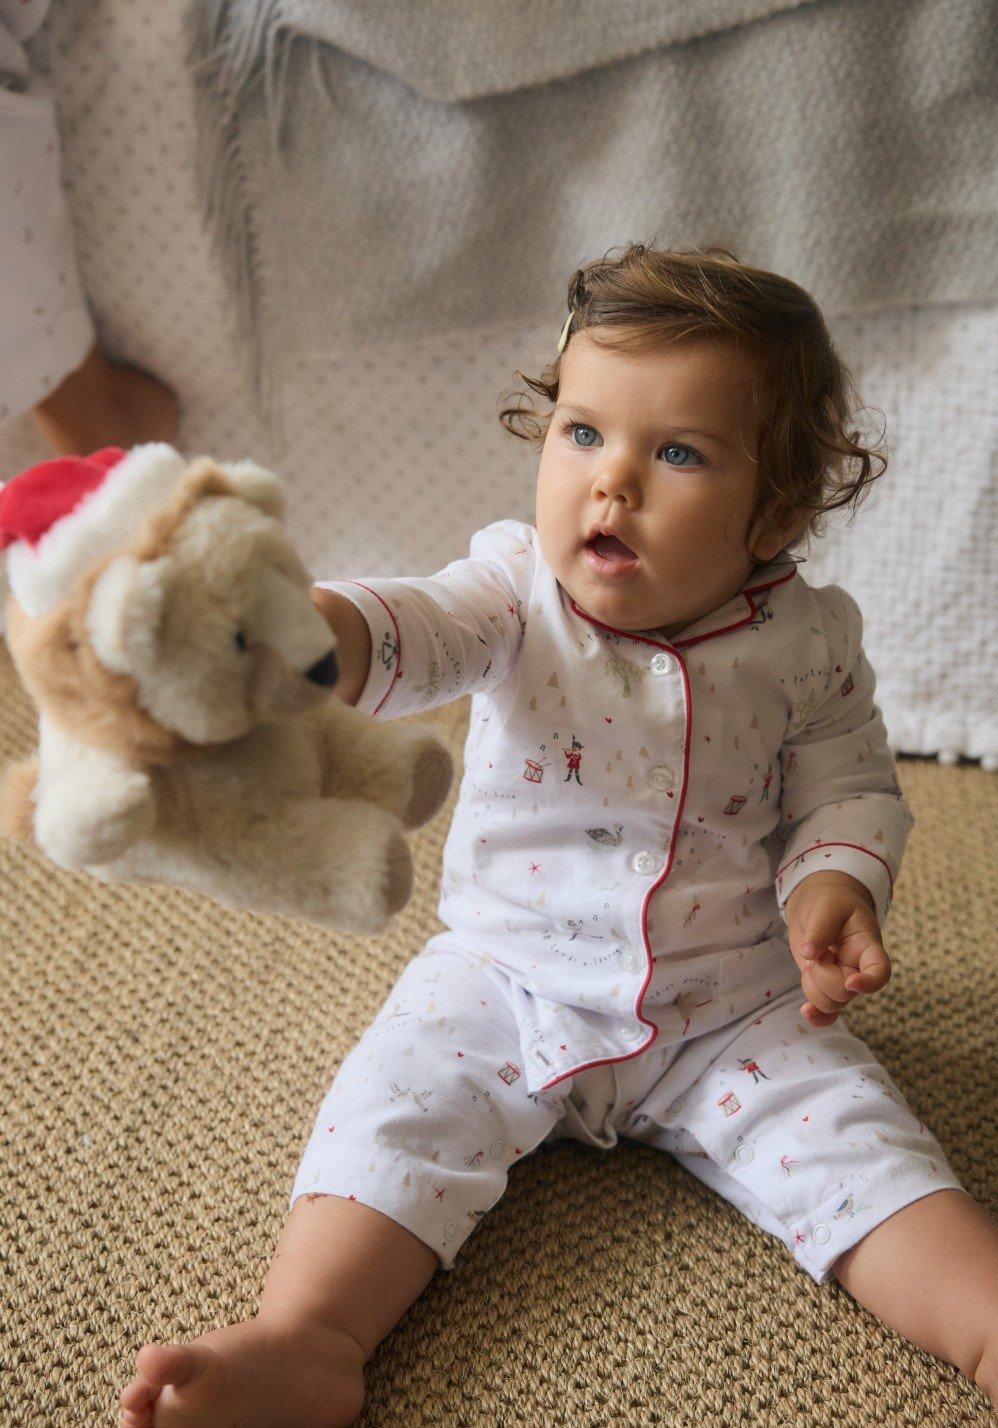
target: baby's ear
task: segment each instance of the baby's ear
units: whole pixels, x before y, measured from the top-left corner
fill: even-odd
[[[761,515],[752,528],[748,544],[749,553],[757,562],[769,562],[789,543],[802,533],[807,523],[808,513],[797,510],[789,511],[785,506],[778,504],[771,507]]]
[[[129,555],[120,555],[109,562],[92,587],[85,623],[96,657],[114,673],[134,675],[139,664],[148,665],[165,607],[167,558],[151,561],[140,561]]]
[[[220,467],[232,485],[235,494],[255,505],[268,515],[278,520],[283,520],[286,508],[285,485],[279,477],[248,460],[234,463],[220,463]]]

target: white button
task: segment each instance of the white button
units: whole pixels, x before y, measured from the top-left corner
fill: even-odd
[[[448,1221],[445,1226],[444,1233],[445,1241],[451,1241],[455,1238],[457,1231],[457,1227],[454,1221]]]
[[[666,766],[657,766],[651,770],[650,779],[655,786],[660,789],[669,789],[673,786],[674,780],[674,775],[672,770]]]
[[[831,1231],[828,1225],[821,1224],[816,1226],[813,1231],[813,1237],[815,1241],[820,1244],[824,1244],[828,1242],[831,1236]]]
[[[671,673],[675,667],[675,660],[669,653],[662,651],[658,651],[652,658],[650,662],[651,669],[655,674],[662,675]]]
[[[742,1163],[749,1163],[754,1157],[754,1152],[750,1145],[743,1143],[736,1148],[734,1155],[735,1159]]]
[[[646,959],[640,956],[632,949],[628,949],[624,958],[624,964],[626,969],[634,974],[646,966]]]
[[[659,861],[649,850],[642,850],[632,857],[632,869],[641,874],[651,874],[659,867]]]
[[[678,1116],[685,1109],[685,1102],[682,1097],[678,1097],[667,1107],[667,1114],[670,1116]]]
[[[490,1154],[493,1159],[501,1159],[506,1149],[505,1143],[501,1138],[493,1141],[490,1147]]]
[[[641,1026],[635,1025],[626,1025],[622,1024],[617,1028],[619,1036],[628,1041],[633,1041],[641,1038],[645,1029]]]

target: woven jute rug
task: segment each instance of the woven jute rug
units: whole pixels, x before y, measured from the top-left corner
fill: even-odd
[[[0,848],[0,1425],[114,1424],[118,1391],[144,1341],[189,1338],[252,1313],[285,1212],[291,1181],[318,1105],[336,1067],[378,1009],[403,965],[440,926],[435,911],[441,852],[452,806],[416,837],[417,895],[383,938],[329,935],[294,921],[235,915],[182,892],[115,888],[58,871],[19,847]],[[508,1191],[463,1249],[454,1272],[437,1277],[369,1364],[365,1428],[642,1425],[891,1425],[977,1425],[991,1421],[984,1397],[956,1372],[882,1327],[834,1284],[818,1289],[783,1249],[661,1153],[626,1141],[609,1153],[564,1140],[544,1147],[514,1168]],[[996,912],[992,874],[997,780],[977,769],[903,759],[900,781],[917,817],[887,934],[896,974],[885,991],[850,1008],[849,1025],[869,1042],[921,1118],[934,1130],[967,1190],[996,1209]],[[4,652],[0,657],[0,759],[28,751],[35,723]],[[460,754],[469,710],[465,700],[426,716]]]

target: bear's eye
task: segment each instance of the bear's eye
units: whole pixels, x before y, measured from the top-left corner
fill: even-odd
[[[247,645],[246,637],[242,630],[236,630],[234,637],[234,642],[236,647],[239,652],[245,652]]]

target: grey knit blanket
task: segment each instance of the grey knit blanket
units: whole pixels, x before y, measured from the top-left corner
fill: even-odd
[[[634,238],[675,247],[718,242],[805,285],[829,313],[994,297],[996,210],[993,11],[988,0],[423,0],[192,0],[186,17],[202,144],[200,171],[204,206],[229,280],[239,332],[264,388],[291,376],[295,362],[384,336],[548,316],[556,328],[574,267]]]

